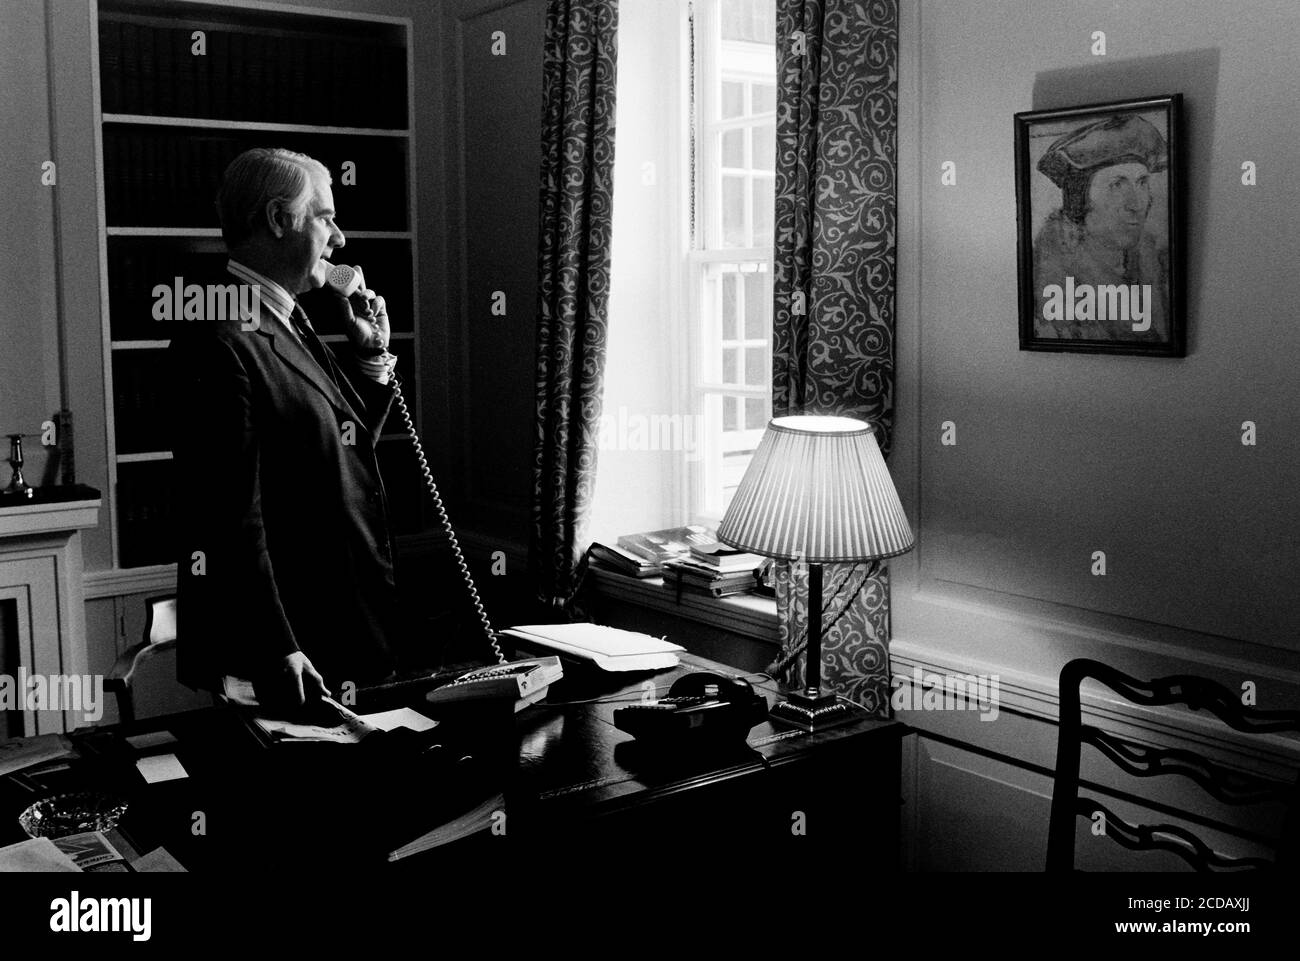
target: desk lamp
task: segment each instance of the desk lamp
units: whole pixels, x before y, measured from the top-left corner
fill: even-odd
[[[778,559],[808,563],[808,615],[805,687],[771,709],[772,717],[812,732],[853,720],[858,712],[832,693],[820,691],[823,564],[871,562],[868,577],[878,572],[881,559],[905,553],[915,541],[869,424],[844,417],[798,415],[771,419],[718,529],[717,539],[741,550]]]

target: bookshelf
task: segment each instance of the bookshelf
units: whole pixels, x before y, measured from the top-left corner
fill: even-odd
[[[413,62],[409,19],[229,0],[99,0],[95,5],[96,151],[99,170],[101,307],[109,461],[108,501],[115,568],[169,573],[175,562],[170,440],[157,415],[167,405],[165,352],[178,322],[153,319],[153,288],[179,277],[216,275],[226,262],[213,200],[226,164],[252,146],[281,146],[309,154],[328,166],[347,243],[338,260],[363,265],[369,286],[384,294],[394,330],[391,345],[411,410],[418,416],[419,307],[414,203],[416,167],[411,114]],[[402,434],[387,434],[377,450],[396,535],[423,530],[422,497],[411,444]],[[346,343],[343,331],[321,330],[326,342]],[[305,294],[303,305],[312,314],[312,294]]]

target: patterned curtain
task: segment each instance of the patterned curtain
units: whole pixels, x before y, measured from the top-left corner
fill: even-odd
[[[897,102],[898,0],[778,0],[778,85],[773,364],[774,414],[836,414],[871,422],[883,452],[889,454],[893,389]],[[889,603],[887,570],[867,579],[865,565],[826,565],[822,678],[825,685],[882,717],[889,712]],[[802,684],[803,672],[799,656],[806,641],[807,570],[804,565],[778,564],[776,582],[782,651],[778,664],[788,683]]]
[[[544,52],[540,243],[539,248],[540,298],[537,345],[537,426],[534,471],[533,530],[530,545],[530,575],[543,602],[567,607],[576,591],[581,555],[579,548],[594,488],[607,335],[615,117],[617,0],[549,0]]]

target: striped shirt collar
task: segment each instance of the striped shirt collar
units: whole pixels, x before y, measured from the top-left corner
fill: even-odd
[[[237,278],[247,283],[260,285],[260,301],[273,315],[277,317],[290,332],[296,334],[290,319],[297,301],[280,285],[243,264],[230,258],[226,269]]]

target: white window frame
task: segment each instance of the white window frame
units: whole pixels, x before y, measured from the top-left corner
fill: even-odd
[[[722,383],[720,352],[705,352],[705,345],[721,343],[721,284],[705,283],[711,265],[736,263],[742,272],[765,265],[770,278],[775,265],[773,247],[721,247],[721,189],[715,190],[710,176],[722,170],[716,135],[723,130],[753,127],[755,114],[718,121],[723,74],[708,38],[721,36],[719,0],[694,0],[696,29],[695,66],[696,116],[686,116],[687,130],[694,126],[697,161],[693,195],[701,201],[696,210],[695,234],[687,248],[684,285],[687,340],[691,347],[686,365],[689,379],[686,396],[691,410],[702,414],[705,439],[721,433],[723,397],[739,397],[742,422],[745,416],[744,398],[759,397],[771,401],[771,386],[749,387]],[[685,468],[685,497],[692,523],[715,525],[721,521],[722,505],[715,494],[723,485],[723,454],[756,447],[763,433],[761,428],[730,432],[719,448],[704,444],[703,455],[688,459]],[[723,41],[729,57],[739,62],[726,71],[727,80],[776,82],[775,57],[765,46],[741,41]],[[743,310],[738,309],[736,340],[726,346],[767,346],[770,355],[771,337],[752,343],[745,338]],[[746,223],[753,225],[752,189],[744,190]],[[775,119],[775,110],[756,117]],[[706,215],[703,204],[710,204],[712,216]],[[705,304],[706,295],[713,299],[713,304]],[[715,236],[705,236],[716,226]]]

